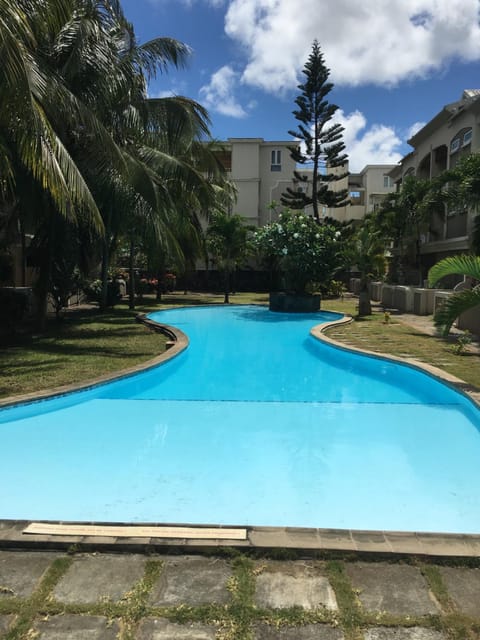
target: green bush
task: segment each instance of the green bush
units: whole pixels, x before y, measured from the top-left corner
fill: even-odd
[[[253,237],[252,244],[263,259],[265,263],[282,273],[286,290],[298,293],[303,293],[309,290],[314,282],[319,284],[322,288],[328,289],[333,276],[338,270],[342,263],[341,259],[340,232],[333,226],[326,224],[320,224],[310,217],[302,213],[286,210],[278,215],[278,221],[267,225],[256,231]]]
[[[100,303],[102,294],[102,281],[98,279],[86,284],[84,288],[84,292],[88,300],[87,301]],[[121,301],[120,284],[115,280],[109,280],[107,286],[107,307],[113,307]]]

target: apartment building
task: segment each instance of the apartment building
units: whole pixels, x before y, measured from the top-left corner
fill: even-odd
[[[324,208],[322,214],[342,222],[354,220],[361,220],[366,214],[375,210],[383,201],[386,195],[395,190],[395,185],[390,175],[395,166],[391,164],[384,164],[378,165],[368,164],[359,173],[350,173],[344,178],[330,185],[333,190],[347,189],[349,201],[344,207],[330,209]],[[345,173],[349,167],[343,167],[336,170],[340,173]]]
[[[410,174],[423,179],[432,179],[447,169],[453,168],[463,156],[480,151],[480,89],[464,90],[460,100],[448,104],[408,141],[414,149],[388,174],[399,189],[403,179]],[[443,208],[433,216],[429,231],[422,239],[421,253],[424,265],[427,269],[444,257],[469,250],[469,238],[473,224],[474,212],[452,206],[447,210]]]
[[[227,170],[229,178],[236,185],[238,196],[234,211],[242,215],[250,225],[262,226],[275,219],[275,213],[269,205],[274,201],[279,203],[283,192],[289,187],[295,189],[310,189],[309,183],[297,183],[294,179],[295,162],[291,159],[289,148],[295,143],[291,141],[266,141],[261,138],[229,138],[222,146],[221,160]],[[340,180],[331,184],[332,189],[347,189],[349,193],[350,203],[343,207],[331,209],[326,207],[322,208],[322,217],[331,217],[341,222],[362,219],[368,211],[372,211],[395,186],[389,174],[396,165],[367,165],[360,173],[348,173],[348,165],[334,169],[339,174],[347,173],[348,175]],[[300,169],[302,173],[308,176],[312,171]],[[306,214],[311,213],[307,207]]]
[[[295,168],[295,162],[291,159],[289,148],[295,143],[291,141],[266,141],[262,138],[230,138],[225,142],[221,142],[222,150],[220,158],[231,180],[237,189],[237,200],[233,211],[243,216],[248,224],[255,226],[262,226],[275,219],[275,215],[270,206],[272,202],[280,202],[281,194],[293,185],[293,175]]]

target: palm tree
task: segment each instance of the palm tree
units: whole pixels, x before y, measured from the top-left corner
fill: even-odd
[[[422,235],[428,231],[432,212],[437,210],[439,206],[439,199],[432,190],[432,185],[430,181],[420,179],[414,176],[406,176],[402,184],[401,190],[395,193],[387,195],[381,208],[374,216],[376,226],[380,229],[382,233],[390,238],[394,246],[394,262],[392,266],[392,273],[394,281],[403,282],[405,268],[409,261],[415,266],[419,285],[423,285],[423,275],[420,251]]]
[[[476,284],[472,289],[465,289],[454,294],[446,300],[439,310],[435,314],[434,319],[435,325],[441,329],[443,336],[447,336],[454,321],[464,312],[474,308],[480,305],[480,285]],[[443,277],[455,274],[461,274],[470,278],[477,283],[480,282],[480,257],[471,255],[456,255],[444,259],[439,262],[430,269],[428,277],[430,286],[435,286]]]
[[[245,224],[242,216],[221,211],[217,211],[213,213],[207,229],[207,247],[218,267],[223,272],[224,278],[224,303],[228,305],[231,286],[231,275],[241,261],[245,259],[247,252],[247,238],[249,229]]]
[[[102,275],[104,304],[110,259],[122,233],[133,226],[128,220],[138,218],[138,210],[150,219],[150,228],[172,239],[171,229],[178,202],[172,195],[181,183],[186,192],[193,194],[205,205],[213,191],[203,175],[186,158],[170,152],[180,137],[194,147],[191,141],[208,134],[208,115],[200,105],[185,98],[147,100],[146,86],[149,78],[170,65],[183,66],[189,51],[188,47],[170,38],[159,38],[138,46],[132,26],[124,19],[119,2],[103,0],[50,0],[40,3],[29,0],[16,0],[14,4],[0,0],[0,25],[4,42],[13,44],[0,80],[9,83],[10,92],[2,91],[10,100],[0,112],[0,149],[9,149],[0,159],[0,183],[10,199],[22,201],[16,183],[14,169],[19,163],[50,196],[37,198],[38,208],[33,229],[50,219],[52,235],[57,210],[74,221],[90,212],[96,230],[102,237]],[[40,271],[39,288],[44,299],[48,288],[49,270],[47,261]],[[18,112],[33,140],[23,140],[22,127],[13,126]],[[19,95],[14,83],[25,89],[19,109],[14,101]],[[13,47],[19,35],[24,37],[23,47]],[[39,158],[35,145],[43,144],[43,157]],[[48,245],[51,233],[41,236]],[[12,207],[18,214],[27,207]],[[21,33],[17,23],[24,26],[25,34]]]
[[[477,212],[480,204],[480,153],[470,154],[460,159],[456,166],[452,169],[446,171],[439,175],[434,182],[435,189],[442,197],[447,204],[452,206],[457,211],[459,208],[470,209]],[[473,227],[471,235],[471,249],[475,254],[480,255],[480,215],[476,215],[473,222]]]
[[[102,229],[102,218],[77,158],[74,158],[74,137],[88,137],[92,161],[100,171],[107,164],[121,164],[122,160],[109,134],[89,107],[69,85],[62,64],[61,52],[65,46],[65,25],[76,19],[82,3],[75,0],[51,0],[44,2],[29,0],[0,1],[0,40],[2,44],[2,59],[7,61],[0,72],[0,147],[1,151],[0,170],[1,195],[11,218],[35,234],[37,249],[42,255],[37,265],[39,273],[36,288],[39,304],[40,325],[44,323],[47,297],[54,255],[56,222],[59,215],[75,225],[84,220],[99,233]]]
[[[350,265],[355,265],[356,269],[360,274],[360,286],[358,316],[371,315],[372,311],[370,297],[368,287],[370,281],[374,278],[384,277],[386,269],[385,244],[385,239],[381,234],[379,230],[373,227],[371,218],[366,217],[361,226],[349,241],[345,253],[345,258]]]

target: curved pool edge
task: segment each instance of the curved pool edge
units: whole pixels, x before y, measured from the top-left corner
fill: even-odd
[[[315,338],[332,346],[349,352],[366,355],[377,359],[395,362],[413,368],[426,374],[449,386],[472,402],[480,410],[480,391],[472,385],[457,377],[437,367],[412,358],[404,358],[386,353],[373,351],[345,344],[330,337],[325,332],[335,326],[339,326],[353,322],[353,316],[344,315],[344,317],[336,320],[316,325],[310,330],[310,334]]]
[[[86,523],[75,523],[44,521],[0,520],[0,549],[63,550],[68,552],[161,553],[177,552],[188,553],[210,553],[227,548],[236,548],[253,551],[295,550],[303,555],[336,554],[346,553],[361,556],[423,556],[445,558],[480,558],[480,534],[453,534],[393,531],[251,526],[232,525],[152,524],[110,523],[87,523],[93,527],[101,527],[103,535],[52,535],[24,533],[28,525],[40,523],[70,525]],[[206,529],[241,529],[246,531],[245,539],[212,538],[198,534],[194,537],[151,537],[151,529],[156,527],[188,527],[200,532]],[[146,527],[150,530],[148,536],[141,530]],[[123,526],[126,530],[126,536],[119,531]],[[108,527],[112,528],[112,535],[108,534]],[[132,528],[139,533],[132,532]]]
[[[162,334],[171,339],[165,351],[154,358],[125,369],[103,375],[83,382],[64,385],[50,389],[7,397],[0,400],[0,409],[10,408],[20,404],[28,404],[42,401],[80,391],[84,391],[137,374],[165,363],[176,357],[188,347],[189,339],[187,335],[178,328],[168,325],[158,323],[150,319],[144,314],[138,314],[135,319],[149,329]]]
[[[447,557],[480,557],[480,534],[453,534],[445,533],[307,528],[292,527],[232,526],[247,529],[246,541],[176,538],[162,539],[137,536],[123,537],[111,535],[94,536],[50,535],[24,534],[24,529],[34,521],[0,519],[0,549],[53,549],[87,551],[139,552],[172,551],[210,552],[214,549],[236,547],[256,550],[292,549],[308,554],[335,553],[430,556]],[[171,338],[175,336],[175,343],[171,348],[151,360],[117,372],[83,383],[63,386],[40,393],[25,394],[0,400],[0,408],[28,402],[40,401],[56,396],[87,389],[138,373],[168,361],[182,352],[189,344],[188,336],[174,326],[160,324],[142,315],[136,319],[153,330],[162,332]],[[326,331],[334,326],[353,322],[353,317],[345,315],[341,318],[313,326],[309,332],[313,337],[340,349],[406,365],[424,372],[456,389],[480,407],[480,392],[469,392],[467,383],[444,371],[419,361],[348,346],[325,335]],[[177,525],[151,524],[147,526],[195,526],[199,529],[216,525]]]

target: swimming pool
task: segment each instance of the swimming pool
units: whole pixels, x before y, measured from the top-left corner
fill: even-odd
[[[180,328],[191,340],[188,348],[172,360],[154,369],[82,392],[0,411],[0,518],[58,520],[311,527],[476,533],[480,532],[480,413],[467,398],[420,371],[388,361],[350,353],[314,339],[309,332],[312,326],[340,317],[335,314],[277,314],[261,306],[228,306],[173,309],[150,315],[153,320]]]

